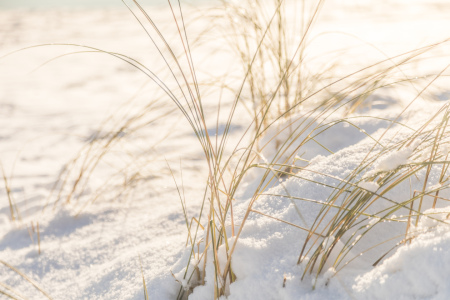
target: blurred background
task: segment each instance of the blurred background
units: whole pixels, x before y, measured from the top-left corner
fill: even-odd
[[[33,9],[57,9],[62,8],[69,9],[92,8],[96,8],[119,7],[123,6],[122,0],[0,0],[0,9],[10,9],[14,8]],[[162,5],[167,4],[167,0],[142,0],[138,1],[143,5]],[[186,4],[203,3],[210,3],[215,1],[207,0],[191,0],[187,1],[182,2]],[[178,1],[174,0],[173,3],[175,3]]]

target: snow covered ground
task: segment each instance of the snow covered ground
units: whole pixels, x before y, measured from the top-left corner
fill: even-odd
[[[197,138],[174,105],[141,73],[117,58],[72,46],[47,46],[28,49],[0,59],[0,161],[5,177],[0,189],[0,290],[22,299],[42,299],[44,295],[5,264],[11,265],[33,280],[54,299],[144,299],[143,273],[150,299],[175,299],[180,287],[173,277],[184,273],[191,248],[185,248],[187,233],[178,187],[190,218],[198,216],[209,169]],[[404,223],[386,222],[379,224],[352,249],[346,260],[357,257],[341,270],[327,267],[317,279],[313,273],[300,281],[307,259],[301,264],[296,264],[307,232],[259,214],[251,214],[238,241],[232,262],[237,281],[229,286],[228,299],[445,299],[450,297],[449,275],[450,261],[446,203],[443,199],[432,213],[435,219],[423,218],[409,233],[417,236],[411,243],[397,247],[374,268],[370,265],[402,238],[381,246],[382,250],[364,252],[372,245],[405,233],[407,209],[395,213]],[[425,1],[336,1],[326,1],[311,36],[319,36],[308,48],[320,65],[330,57],[338,60],[339,68],[333,69],[333,76],[343,76],[377,61],[444,40],[450,36],[450,5],[447,0]],[[358,129],[343,122],[317,138],[334,152],[333,155],[314,145],[307,145],[303,158],[310,160],[309,169],[266,191],[252,209],[309,229],[320,209],[318,204],[272,196],[283,195],[326,201],[331,189],[307,180],[335,186],[355,169],[390,123],[384,119],[394,120],[434,77],[418,79],[414,94],[402,88],[381,91],[354,112],[352,122]],[[131,14],[124,9],[109,8],[104,10],[0,11],[0,55],[29,46],[52,43],[85,45],[127,55],[153,68],[156,73],[166,75],[167,71],[147,37]],[[224,73],[232,74],[237,67],[225,45],[224,36],[212,31],[201,36],[201,44],[192,51],[201,83]],[[450,93],[447,80],[439,80],[409,107],[399,120],[410,128],[418,129],[447,103]],[[429,138],[421,144],[413,143],[399,151],[392,149],[366,171],[388,171],[404,164],[418,162],[429,149]],[[424,55],[422,60],[403,71],[409,76],[436,75],[450,63],[448,42]],[[254,171],[243,185],[235,206],[236,221],[242,219],[260,174]],[[409,199],[413,191],[422,189],[419,179],[426,177],[424,169],[417,173],[417,182],[405,182],[384,196],[399,202]],[[149,7],[148,11],[164,31],[169,40],[177,38],[169,9]],[[195,288],[188,299],[214,299],[214,267],[209,259],[206,274],[206,284]],[[226,93],[222,95],[205,85],[207,115],[217,115],[217,98],[222,97],[222,110],[227,111],[233,98]],[[243,107],[239,107],[229,137],[231,146],[242,136],[251,119]],[[389,145],[409,136],[412,130],[394,124],[381,141]],[[207,8],[198,6],[201,16],[188,30],[193,40],[208,25]],[[226,120],[223,113],[218,122],[214,116],[208,126],[211,134],[221,136]],[[379,187],[368,176],[354,186],[376,193]],[[427,190],[440,183],[440,171],[432,169]],[[450,198],[445,180],[439,197]],[[270,144],[262,154],[267,160],[274,154]],[[371,213],[384,209],[388,203],[379,201]],[[340,111],[325,121],[342,119]],[[449,140],[444,138],[440,153],[444,153]],[[378,220],[374,218],[366,221],[374,225]],[[275,131],[286,126],[281,121]],[[435,126],[438,119],[426,126]],[[9,287],[22,294],[17,296]]]

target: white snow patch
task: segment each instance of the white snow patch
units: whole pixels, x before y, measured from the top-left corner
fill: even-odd
[[[415,148],[413,147],[406,147],[404,148],[390,153],[384,156],[377,161],[374,168],[377,172],[384,171],[391,171],[397,169],[398,167],[407,163],[409,158],[413,152]]]
[[[435,225],[430,229],[430,219],[426,217],[422,217],[416,232],[417,236],[410,244],[399,247],[393,256],[384,261],[381,265],[363,275],[357,277],[352,288],[356,293],[356,298],[373,299],[446,299],[450,293],[450,287],[447,279],[450,278],[450,244],[450,224],[437,222],[431,222]],[[428,215],[435,213],[442,216],[447,215],[450,210],[450,206],[446,208],[438,210],[429,210],[425,213]]]
[[[370,182],[362,181],[358,183],[358,187],[362,188],[363,189],[367,190],[374,193],[378,190],[380,186],[375,182]]]

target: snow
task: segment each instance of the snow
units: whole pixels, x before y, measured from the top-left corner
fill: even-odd
[[[399,166],[407,164],[409,158],[412,154],[415,149],[420,145],[421,141],[419,140],[415,140],[412,145],[406,147],[400,150],[392,151],[387,155],[384,156],[375,163],[374,171],[379,172],[385,172],[392,171],[398,168]],[[429,158],[429,153],[428,156]]]
[[[450,259],[449,254],[447,250],[449,246],[450,238],[448,227],[448,221],[441,223],[434,223],[432,227],[429,219],[424,219],[414,231],[422,233],[410,244],[400,247],[391,257],[387,259],[378,267],[365,274],[357,277],[355,283],[352,287],[356,294],[366,299],[379,299],[392,297],[398,299],[410,299],[414,298],[427,299],[444,299],[448,297],[449,293],[449,287],[446,281],[449,275]],[[443,217],[443,221],[447,219],[450,208],[436,210],[429,210],[424,213],[429,214],[439,212]]]
[[[375,168],[376,171],[392,171],[396,169],[400,166],[406,164],[408,159],[411,155],[414,149],[412,147],[408,147],[391,153],[376,163]]]
[[[409,244],[397,247],[396,252],[383,263],[375,268],[371,266],[380,256],[394,246],[395,242],[380,246],[381,250],[365,252],[369,246],[388,239],[399,234],[404,234],[405,226],[401,223],[384,222],[379,218],[372,218],[368,225],[375,226],[370,233],[370,237],[358,235],[353,240],[358,243],[351,252],[348,259],[361,256],[341,270],[329,265],[324,273],[317,278],[308,274],[304,280],[300,280],[307,261],[297,266],[296,262],[306,233],[291,226],[254,214],[247,223],[237,245],[232,262],[232,266],[238,280],[230,286],[230,293],[227,299],[247,299],[251,298],[270,299],[361,299],[383,299],[393,297],[401,299],[437,297],[443,299],[448,293],[448,286],[444,284],[446,271],[442,270],[448,266],[447,258],[443,257],[442,265],[437,266],[448,245],[448,225],[422,217],[416,229],[411,229],[410,234],[418,236]],[[307,224],[303,224],[292,204],[287,199],[283,201],[272,196],[262,196],[253,209],[266,212],[275,217],[309,228],[320,208],[304,202],[297,203]],[[365,149],[365,141],[317,161],[311,168],[320,171],[328,170],[328,174],[341,175],[355,167],[361,158],[360,153]],[[291,196],[299,196],[312,199],[319,199],[328,195],[326,188],[295,178],[290,178],[285,183],[270,190],[271,194],[284,194],[286,189]],[[202,286],[195,289],[189,299],[207,299],[212,297],[210,284],[208,289]],[[395,191],[389,193],[389,198],[400,202],[407,197],[403,190],[409,183],[405,183]],[[425,211],[423,215],[432,215],[436,220],[436,211],[440,213],[442,220],[446,220],[446,216],[450,211],[450,206],[441,209]],[[359,187],[375,192],[379,189],[379,185],[372,182],[359,182]],[[247,207],[247,201],[235,207],[237,215]],[[324,245],[330,244],[335,238],[331,235],[323,240]],[[341,240],[335,247],[335,255],[343,246]],[[388,207],[388,203],[382,203],[374,211],[381,210],[383,206]],[[316,175],[314,179],[327,180],[326,176]],[[208,274],[208,270],[213,271],[211,266],[207,271],[207,279],[212,280],[212,274]],[[286,287],[282,288],[283,279],[286,274]],[[392,219],[403,218],[392,215]],[[313,291],[310,283],[317,287]],[[423,171],[418,177],[424,176]]]
[[[203,257],[190,258],[186,222],[181,203],[185,203],[188,220],[198,216],[209,168],[195,134],[179,112],[147,78],[130,66],[107,55],[84,53],[64,56],[43,66],[48,60],[80,49],[64,46],[46,46],[15,53],[0,60],[0,160],[9,187],[0,186],[0,259],[26,274],[55,299],[144,299],[143,275],[150,299],[176,299],[180,287],[190,293],[189,300],[214,299],[214,269],[211,246]],[[252,208],[273,218],[252,211],[239,238],[229,237],[228,244],[237,244],[230,263],[237,280],[228,286],[222,299],[446,299],[450,297],[450,254],[449,205],[448,172],[442,173],[442,165],[421,168],[393,189],[382,183],[430,158],[433,130],[443,118],[427,121],[448,103],[448,81],[438,80],[418,99],[410,103],[433,77],[424,77],[409,89],[404,86],[380,89],[353,112],[338,110],[331,115],[300,113],[278,121],[265,132],[258,145],[260,165],[276,159],[292,166],[296,176],[282,176],[261,194]],[[448,38],[450,7],[446,0],[329,1],[315,24],[309,55],[315,58],[309,68],[323,67],[336,60],[342,64],[329,75],[338,78],[382,59]],[[31,45],[51,43],[83,44],[128,55],[150,66],[168,79],[167,69],[154,52],[152,44],[129,12],[118,7],[101,10],[0,10],[0,55]],[[368,198],[363,222],[340,237],[334,232],[328,232],[325,225],[332,221],[331,214],[326,214],[317,230],[325,235],[312,238],[318,242],[297,264],[307,232],[298,227],[310,228],[332,192],[347,180],[350,194]],[[204,36],[193,54],[200,81],[208,81],[224,72],[232,79],[238,68],[227,50],[223,36],[214,32]],[[448,44],[443,44],[421,59],[399,69],[395,76],[411,78],[439,73],[448,63]],[[221,112],[229,110],[233,95],[206,88],[204,100],[210,135],[222,137],[226,122],[226,112],[217,121],[217,99],[222,99]],[[235,224],[241,224],[251,197],[265,170],[253,168],[238,191],[234,206]],[[23,278],[4,265],[0,265],[0,284],[6,284],[30,299],[42,299],[42,294]],[[229,135],[230,148],[224,155],[230,155],[252,119],[243,107],[238,106]],[[321,274],[304,272],[317,244],[333,247]],[[164,33],[176,40],[176,31],[171,31],[170,10],[162,7],[149,7],[150,12]],[[203,266],[206,256],[205,285],[189,282],[183,275]],[[297,139],[307,141],[297,152],[298,144],[291,144],[283,155],[277,156],[281,141],[294,141],[291,134],[301,132]],[[404,203],[423,191],[412,205],[416,212],[422,204],[420,217],[410,211],[410,202],[387,214],[393,203]],[[198,35],[208,22],[205,17],[189,26],[189,37]],[[447,158],[450,141],[445,137],[436,151],[444,162]],[[67,197],[81,172],[89,173],[71,198]],[[217,251],[221,269],[226,265],[226,250],[223,244]],[[206,231],[199,230],[198,247],[200,254],[205,248]],[[335,199],[334,206],[345,204],[347,193]],[[353,245],[338,264],[339,252]],[[352,178],[362,162],[370,165]],[[16,204],[12,215],[7,190]],[[208,8],[199,6],[185,11],[198,9],[203,17]],[[415,134],[421,132],[410,144],[401,143]],[[67,186],[61,186],[56,179],[66,176]],[[388,253],[379,263],[373,266],[384,253]],[[108,145],[109,138],[116,134],[116,138]],[[90,162],[89,154],[98,159]],[[430,208],[437,198],[436,208]]]
[[[367,191],[375,193],[378,190],[380,186],[375,182],[367,182],[361,181],[363,182],[358,183],[358,186],[362,188],[363,189],[367,190]]]

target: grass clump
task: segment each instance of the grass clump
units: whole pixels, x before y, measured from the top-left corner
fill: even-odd
[[[445,174],[448,163],[436,149],[438,144],[445,144],[443,131],[429,128],[438,118],[443,117],[439,128],[446,124],[446,105],[419,129],[411,129],[399,122],[403,114],[417,99],[422,98],[430,86],[445,73],[446,67],[438,75],[427,77],[428,81],[422,89],[416,88],[419,81],[406,76],[402,68],[419,61],[422,55],[443,43],[438,43],[387,58],[316,88],[302,84],[309,78],[303,70],[306,37],[323,3],[317,0],[312,14],[303,24],[301,37],[293,51],[288,51],[287,27],[283,1],[273,1],[272,14],[264,19],[263,6],[250,2],[251,11],[225,1],[225,5],[232,14],[228,15],[233,33],[231,37],[245,72],[241,85],[236,91],[224,136],[216,143],[212,142],[206,128],[195,129],[203,147],[210,172],[204,198],[204,204],[198,218],[205,226],[203,239],[198,240],[199,225],[188,233],[192,237],[191,259],[184,272],[183,280],[187,281],[180,290],[178,298],[183,298],[192,286],[205,283],[207,260],[212,260],[214,267],[214,299],[227,294],[228,286],[237,279],[231,264],[235,247],[250,215],[255,213],[284,222],[308,233],[303,246],[299,251],[299,263],[305,263],[305,274],[314,272],[317,278],[327,264],[339,269],[355,259],[346,257],[359,241],[379,222],[389,221],[409,224],[405,219],[395,217],[394,213],[407,210],[408,219],[424,216],[423,198],[428,195],[426,189],[433,167],[439,165],[441,173]],[[308,159],[297,156],[307,144],[316,143],[321,150],[333,154],[326,146],[318,141],[322,134],[341,123],[351,124],[372,139],[374,144],[360,164],[344,179],[334,177],[339,183],[336,187],[320,181],[314,181],[317,185],[334,189],[325,203],[316,200],[282,195],[272,195],[296,201],[314,202],[322,206],[313,224],[306,227],[284,221],[254,209],[254,205],[263,194],[283,177],[294,177],[305,179],[301,174],[314,171],[307,169]],[[385,119],[389,125],[384,134],[378,137],[373,137],[351,122],[352,114],[375,93],[395,87],[408,85],[416,96],[395,119]],[[251,114],[253,131],[249,127],[246,133],[248,137],[246,146],[237,145],[231,155],[224,157],[227,132],[232,123],[236,107],[242,103]],[[260,171],[243,216],[237,222],[233,212],[233,202],[248,173],[256,169]],[[426,168],[426,175],[422,179],[423,188],[412,197],[400,202],[389,198],[389,192],[407,180],[420,177],[418,173]],[[417,154],[418,150],[433,153],[426,160],[410,163],[405,160],[391,170],[379,169],[379,161],[394,153],[406,153],[406,159]],[[412,132],[396,142],[391,130],[394,125],[402,126]],[[400,245],[412,239],[406,228],[405,238],[398,236],[382,243],[393,242]],[[275,151],[260,162],[264,148],[275,142]],[[334,261],[329,262],[331,251],[337,251]],[[202,115],[200,109],[197,114],[205,125],[206,116]],[[375,266],[387,253],[379,253]],[[376,208],[380,202],[389,203],[381,209]],[[251,29],[240,34],[239,26]],[[260,145],[261,137],[269,135],[264,144]],[[447,181],[446,176],[442,175],[438,184]],[[367,226],[370,218],[380,220]],[[343,243],[343,248],[336,250],[337,242]],[[267,64],[271,66],[272,74],[267,73]],[[307,162],[302,166],[296,166],[297,161]],[[432,131],[436,134],[432,140],[428,138]],[[375,172],[368,177],[368,171],[375,168]],[[414,142],[421,139],[421,148]],[[281,121],[285,125],[276,128]],[[425,206],[433,209],[435,204]],[[322,172],[323,177],[332,177]],[[300,220],[303,212],[298,211]],[[275,134],[269,134],[274,127]],[[319,74],[312,82],[324,74]],[[378,246],[373,244],[369,250]]]

